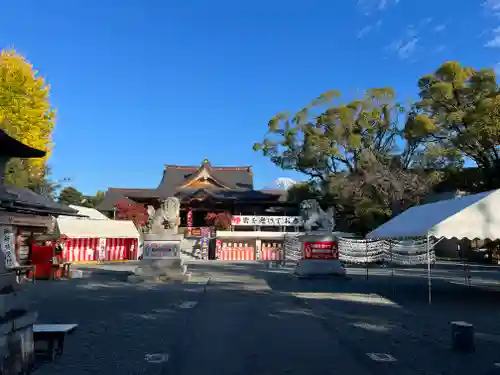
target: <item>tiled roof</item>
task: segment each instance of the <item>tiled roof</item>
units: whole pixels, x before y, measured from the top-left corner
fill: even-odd
[[[281,196],[277,194],[271,194],[253,190],[222,190],[213,191],[206,189],[184,189],[175,194],[180,198],[194,197],[198,195],[208,195],[212,196],[217,199],[228,200],[277,200]]]
[[[2,204],[2,208],[10,209],[18,211],[26,211],[31,213],[61,215],[76,215],[77,211],[65,205],[55,202],[49,198],[38,194],[29,189],[13,185],[5,185],[6,191],[14,198],[6,205]]]
[[[138,189],[116,188],[109,188],[105,195],[103,200],[97,208],[100,211],[109,211],[113,210],[114,204],[120,200],[129,198],[132,200],[135,198],[155,198],[164,199],[168,197],[177,195],[186,196],[198,190],[179,188],[188,181],[193,177],[203,168],[207,168],[211,176],[219,183],[231,189],[230,191],[217,189],[213,190],[222,199],[222,195],[228,199],[272,199],[272,197],[262,193],[253,191],[253,175],[250,166],[212,167],[209,162],[206,160],[199,166],[165,165],[163,175],[160,183],[156,189]],[[236,198],[228,198],[232,196]]]
[[[210,167],[209,168],[211,176],[220,183],[232,189],[239,190],[253,190],[253,175],[249,166],[229,167]],[[161,181],[157,189],[160,195],[165,198],[174,195],[177,191],[178,187],[189,180],[200,168],[200,166],[188,166],[166,165],[164,171]]]
[[[121,200],[126,199],[129,197],[153,197],[157,194],[156,189],[145,189],[123,188],[109,188],[106,192],[102,201],[96,208],[98,210],[103,212],[108,211],[112,211],[114,207],[114,204]]]

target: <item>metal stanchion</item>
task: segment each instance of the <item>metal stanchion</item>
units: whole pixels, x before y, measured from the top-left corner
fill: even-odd
[[[365,240],[365,262],[366,276],[366,280],[368,280],[369,274],[369,270],[368,253],[368,240]]]

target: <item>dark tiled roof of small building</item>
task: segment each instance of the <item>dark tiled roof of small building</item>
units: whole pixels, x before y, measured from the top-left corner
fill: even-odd
[[[15,185],[5,185],[6,191],[13,200],[8,199],[10,201],[1,204],[2,208],[10,209],[18,211],[25,211],[37,214],[66,215],[77,215],[77,211],[65,205],[58,203],[47,197],[38,194],[27,188],[20,187]]]

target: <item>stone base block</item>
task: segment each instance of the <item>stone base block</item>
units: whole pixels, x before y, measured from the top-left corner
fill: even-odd
[[[184,268],[180,257],[171,257],[173,258],[153,259],[146,259],[142,260],[140,265],[134,270],[134,274],[127,279],[131,282],[154,281],[164,281],[167,279],[182,279],[186,273],[185,266]]]
[[[295,275],[299,277],[318,277],[339,276],[346,277],[346,271],[342,264],[339,260],[315,260],[303,259],[299,260],[294,271]]]

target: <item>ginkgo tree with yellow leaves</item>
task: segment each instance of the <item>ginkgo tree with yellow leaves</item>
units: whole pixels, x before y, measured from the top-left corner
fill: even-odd
[[[41,182],[45,179],[47,172],[46,162],[52,148],[51,138],[55,124],[55,111],[50,102],[50,87],[34,67],[20,54],[13,50],[2,50],[0,54],[0,127],[8,134],[18,140],[34,148],[47,151],[47,157],[43,159],[13,159],[7,167],[5,176],[7,181],[21,186],[30,187],[40,186]]]

